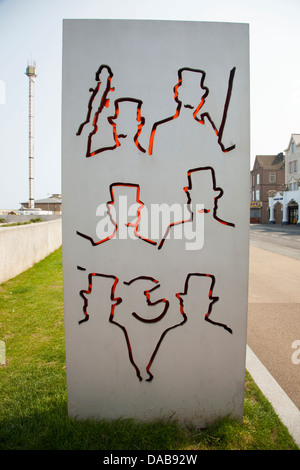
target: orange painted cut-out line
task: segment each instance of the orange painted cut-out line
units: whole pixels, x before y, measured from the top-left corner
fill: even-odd
[[[113,131],[114,139],[116,143],[116,147],[120,147],[120,143],[118,137],[122,136],[117,134],[117,123],[113,122],[118,118],[119,112],[119,104],[123,102],[131,102],[136,103],[137,107],[137,116],[136,118],[138,123],[139,123],[137,127],[138,129],[133,139],[136,146],[141,152],[145,153],[146,151],[141,145],[138,140],[146,120],[141,116],[141,107],[143,103],[142,101],[134,98],[125,97],[117,99],[114,103],[115,105],[115,115],[108,118],[108,122],[113,126]],[[99,153],[106,150],[110,150],[113,148],[109,147],[107,148],[99,149]],[[122,135],[123,138],[127,136]]]
[[[125,327],[121,324],[115,320],[114,316],[115,312],[115,308],[120,302],[115,303],[117,304],[112,305],[111,312],[109,320],[111,323],[117,325],[123,332],[125,339],[126,342],[129,359],[135,370],[138,378],[141,382],[143,380],[141,376],[140,371],[137,365],[134,360],[133,355],[132,349],[128,333]],[[115,289],[119,280],[118,278],[115,278],[115,281],[113,285],[112,290],[111,296],[112,300],[115,300]]]
[[[189,281],[192,276],[203,277],[209,277],[211,280],[211,285],[208,293],[208,297],[210,301],[208,312],[204,314],[204,319],[209,322],[215,325],[222,327],[227,331],[232,334],[232,329],[223,323],[213,321],[210,317],[212,310],[213,306],[219,299],[219,297],[213,296],[213,291],[215,284],[216,280],[214,275],[206,273],[190,273],[186,276],[184,287],[184,291],[176,294],[176,296],[180,303],[180,312],[186,316],[184,312],[184,302],[182,296],[188,295],[188,289]]]
[[[116,124],[113,124],[112,126],[113,130],[113,134],[116,145],[116,147],[119,147],[120,146],[120,142],[119,142],[117,133],[116,128]]]
[[[194,112],[193,115],[194,119],[197,120],[197,118],[196,117],[200,110],[204,104],[205,101],[203,97],[202,96],[200,104],[198,106]]]
[[[115,321],[114,316],[116,306],[122,302],[122,297],[115,297],[115,292],[119,279],[117,276],[100,273],[91,273],[88,275],[89,285],[88,290],[84,290],[80,291],[80,296],[84,299],[84,303],[83,310],[85,315],[84,319],[79,321],[79,325],[80,324],[89,320],[89,315],[87,311],[88,303],[87,295],[90,295],[92,291],[93,279],[94,276],[97,276],[105,278],[109,278],[113,280],[110,297],[111,301],[114,302],[111,306],[111,309],[109,318],[109,322],[118,326],[121,328],[124,334],[128,351],[129,359],[136,371],[136,374],[140,381],[142,380],[140,373],[140,371],[133,358],[132,349],[127,331],[125,327],[119,323]]]
[[[137,210],[137,218],[135,223],[129,223],[126,225],[134,227],[134,233],[136,237],[144,241],[153,245],[157,245],[157,242],[147,238],[138,233],[139,226],[141,218],[141,211],[144,207],[144,203],[140,199],[140,185],[132,183],[127,183],[117,182],[111,184],[109,188],[110,194],[112,199],[106,203],[108,209],[108,213],[111,221],[115,227],[114,232],[110,235],[103,239],[96,242],[92,237],[76,230],[77,235],[89,240],[93,247],[101,244],[115,237],[117,232],[118,228],[117,222],[113,219],[110,211],[109,206],[114,204],[115,202],[114,188],[122,186],[127,187],[131,187],[136,188],[136,201],[139,205],[139,208]]]
[[[152,155],[153,149],[154,137],[156,130],[156,128],[152,129],[150,137],[149,146],[149,150],[148,148],[149,155]]]
[[[80,135],[84,126],[90,121],[91,112],[94,99],[98,92],[101,86],[101,82],[100,82],[96,85],[95,89],[91,88],[88,90],[93,93],[92,94],[89,101],[88,108],[87,116],[85,121],[80,125],[76,135]]]
[[[178,300],[179,300],[180,308],[180,313],[183,315],[185,315],[183,308],[183,301],[180,296],[180,293],[176,293],[175,295]]]
[[[137,210],[137,219],[135,223],[128,223],[127,226],[130,226],[135,227],[134,233],[136,237],[142,239],[142,240],[151,244],[155,245],[158,243],[154,241],[146,238],[139,234],[138,231],[139,226],[141,218],[141,211],[144,207],[144,203],[140,200],[140,186],[136,184],[130,183],[115,183],[111,185],[111,188],[115,186],[135,187],[137,191],[136,192],[136,201],[139,205],[139,207]],[[114,198],[112,198],[113,200],[114,202]]]
[[[218,130],[209,113],[205,113],[201,114],[201,118],[198,118],[197,115],[204,104],[206,98],[209,93],[209,89],[204,84],[206,73],[201,69],[183,68],[178,70],[178,75],[179,79],[177,84],[174,88],[174,98],[177,104],[177,107],[174,115],[160,121],[154,123],[150,136],[148,149],[149,155],[153,155],[154,140],[156,131],[158,126],[166,123],[171,120],[175,119],[179,116],[182,103],[180,101],[178,97],[178,88],[182,83],[182,72],[187,71],[202,73],[202,78],[199,86],[205,91],[200,103],[197,107],[193,114],[194,119],[201,124],[205,123],[205,118],[207,118],[218,138],[217,141],[224,153],[227,153],[235,148],[235,144],[226,148],[222,142],[223,133],[226,122],[232,91],[235,72],[236,68],[234,67],[230,72],[228,83],[227,93],[225,103],[223,109],[223,114],[221,124],[219,130]]]
[[[112,306],[112,310],[114,311],[115,305],[117,305],[122,302],[122,298],[114,296],[116,286],[119,280],[116,276],[99,273],[90,273],[88,276],[88,289],[86,290],[81,290],[79,294],[83,299],[84,301],[83,309],[84,315],[84,319],[79,321],[79,325],[80,324],[89,320],[89,315],[87,310],[88,308],[88,300],[87,295],[89,295],[92,293],[93,285],[93,277],[97,276],[114,279],[114,282],[111,291],[111,300],[117,303]]]
[[[164,303],[165,304],[164,309],[162,313],[156,317],[151,319],[146,319],[142,317],[135,312],[131,313],[133,314],[131,315],[140,321],[146,323],[152,323],[160,321],[165,315],[167,313],[169,306],[169,302],[164,298],[158,300],[152,303],[150,298],[152,292],[157,289],[161,287],[157,280],[151,277],[147,276],[140,276],[136,278],[135,278],[130,281],[124,281],[124,285],[129,285],[138,280],[148,280],[156,284],[155,286],[150,289],[144,290],[144,294],[146,298],[147,305],[152,306],[156,305],[160,303]]]
[[[178,87],[181,86],[182,82],[182,79],[180,78],[174,88],[174,98],[176,102],[178,98]]]
[[[177,109],[175,113],[175,114],[172,119],[174,119],[178,118],[179,114],[179,110]]]
[[[167,122],[175,119],[179,116],[182,105],[181,101],[178,98],[178,89],[180,85],[181,87],[182,81],[182,73],[185,71],[191,71],[198,72],[202,73],[202,79],[200,83],[200,87],[204,89],[205,93],[202,99],[204,100],[208,93],[208,88],[203,86],[205,76],[205,72],[201,70],[188,68],[185,67],[178,70],[178,81],[173,90],[174,92],[174,99],[177,104],[177,107],[174,115],[164,119],[160,121],[155,122],[152,128],[149,142],[148,151],[151,156],[153,152],[154,140],[155,134],[158,126],[167,123]]]
[[[146,370],[149,376],[149,378],[145,380],[149,382],[153,380],[153,375],[150,371],[150,369],[156,356],[160,346],[167,333],[173,329],[174,329],[185,324],[187,320],[187,317],[185,313],[182,314],[183,320],[176,324],[166,329],[162,334],[152,354],[148,364],[147,365]]]
[[[217,221],[225,225],[234,227],[235,225],[234,223],[228,222],[221,219],[217,216],[218,200],[223,194],[223,189],[216,187],[216,183],[215,172],[212,167],[199,167],[197,168],[188,170],[187,173],[188,185],[183,188],[187,196],[188,200],[187,205],[191,214],[189,219],[178,221],[170,224],[167,228],[164,235],[161,240],[158,246],[158,250],[162,248],[169,232],[171,228],[176,225],[183,224],[187,222],[191,222],[193,219],[193,214],[190,209],[191,197],[189,192],[192,188],[192,181],[191,177],[194,172],[210,170],[211,172],[213,184],[213,190],[220,192],[214,199],[214,203],[213,216]],[[202,213],[209,213],[211,209],[202,209],[197,212]]]
[[[199,212],[197,213],[209,213],[210,211],[210,209],[202,209],[197,211]]]
[[[177,225],[183,224],[192,220],[192,213],[189,219],[187,219],[183,220],[172,223],[168,226],[163,237],[162,238],[158,246],[158,249],[160,249],[162,248],[165,241],[171,228]]]
[[[192,181],[191,177],[193,173],[200,171],[205,171],[209,170],[211,173],[213,185],[213,190],[219,192],[218,196],[214,197],[214,204],[213,215],[214,219],[223,224],[228,226],[235,227],[235,224],[230,222],[225,221],[221,219],[217,216],[218,204],[218,199],[222,197],[224,193],[223,189],[219,187],[216,186],[216,181],[215,172],[213,168],[208,166],[204,167],[200,167],[192,169],[190,169],[187,173],[188,180],[188,184],[187,189],[184,188],[185,192],[189,194],[189,190],[193,189],[192,188]],[[188,205],[189,205],[191,201],[190,196],[188,200]],[[204,212],[206,211],[205,209]]]
[[[126,285],[130,285],[134,282],[138,280],[149,280],[157,284],[159,281],[154,278],[150,276],[146,276],[142,275],[144,276],[139,276],[130,280],[131,281],[124,281],[122,282]]]
[[[103,69],[107,69],[109,76],[107,80],[107,84],[101,99],[100,104],[94,116],[93,123],[93,128],[94,128],[88,137],[88,142],[87,146],[86,157],[91,157],[90,151],[91,143],[92,136],[96,133],[98,129],[97,125],[98,115],[102,112],[103,108],[109,106],[109,101],[107,98],[108,93],[114,91],[114,88],[111,87],[111,82],[113,75],[112,71],[110,67],[106,65],[101,65],[97,70],[95,78],[98,83],[94,89],[92,87],[89,92],[92,92],[88,105],[88,110],[86,120],[80,125],[76,135],[81,135],[84,126],[90,121],[93,104],[94,100],[100,89],[102,83],[100,81],[100,75]]]

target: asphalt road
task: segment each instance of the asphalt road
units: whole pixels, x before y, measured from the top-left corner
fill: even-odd
[[[300,228],[291,227],[251,225],[250,230],[250,257],[249,280],[248,329],[247,344],[297,407],[300,409]]]
[[[296,259],[300,259],[300,227],[294,226],[266,225],[250,225],[250,237],[251,245],[264,249],[272,251],[276,253],[285,255]]]

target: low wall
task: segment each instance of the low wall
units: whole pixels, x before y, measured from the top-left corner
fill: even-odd
[[[40,218],[44,221],[47,221],[56,219],[61,218],[61,215],[57,214],[47,215],[42,215],[36,214],[38,215],[17,215],[12,214],[8,215],[0,215],[0,219],[5,219],[5,223],[15,223],[29,221],[34,218]]]
[[[37,262],[41,260],[61,246],[62,242],[62,223],[60,219],[50,221],[10,227],[4,227],[0,228],[0,283],[4,282],[31,267]]]

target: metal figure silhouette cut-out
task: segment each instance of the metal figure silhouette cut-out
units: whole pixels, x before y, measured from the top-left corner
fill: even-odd
[[[195,209],[197,203],[193,204],[193,198],[192,194],[193,190],[193,183],[199,191],[200,188],[201,195],[200,199],[201,203],[204,207],[198,211],[213,217],[214,220],[226,226],[235,227],[234,223],[223,220],[217,215],[218,207],[218,201],[223,195],[223,189],[216,186],[216,178],[214,169],[211,167],[200,167],[198,168],[190,169],[187,174],[188,185],[183,189],[187,197],[187,206],[190,216],[186,219],[173,222],[167,228],[163,236],[158,245],[158,249],[162,248],[171,229],[180,224],[193,223],[195,215]]]
[[[81,135],[86,125],[91,124],[92,129],[88,133],[87,142],[86,157],[90,157],[95,153],[92,149],[92,142],[96,135],[103,134],[103,129],[99,127],[99,121],[101,113],[107,108],[108,108],[110,103],[109,94],[115,91],[111,84],[113,73],[111,69],[108,65],[101,65],[96,72],[95,77],[97,84],[94,88],[90,88],[89,90],[91,94],[88,105],[87,115],[85,121],[81,123],[76,133],[77,137]],[[96,110],[93,108],[96,107]]]
[[[111,200],[106,203],[107,208],[107,212],[109,216],[111,223],[111,233],[104,238],[96,241],[90,236],[79,231],[76,231],[77,235],[89,240],[92,245],[95,246],[102,244],[115,237],[118,231],[118,220],[114,219],[116,212],[112,213],[112,209],[116,202],[115,193],[117,189],[124,187],[133,189],[135,195],[137,206],[136,213],[136,217],[134,222],[127,222],[126,225],[128,228],[131,227],[134,229],[134,233],[135,237],[153,245],[157,245],[157,242],[147,238],[143,237],[139,232],[139,227],[141,219],[141,212],[145,204],[140,200],[140,187],[138,184],[128,183],[122,183],[118,182],[110,185],[109,190],[111,196]]]
[[[170,318],[168,326],[164,325],[163,329],[152,345],[152,350],[145,365],[145,370],[148,376],[146,381],[151,382],[154,376],[150,370],[157,355],[160,347],[167,334],[176,328],[185,324],[191,316],[198,316],[200,312],[196,311],[187,313],[184,305],[185,299],[189,294],[189,285],[191,278],[196,279],[199,286],[202,285],[202,291],[198,287],[198,296],[201,291],[204,298],[198,299],[199,310],[203,310],[204,319],[211,324],[219,326],[232,334],[232,329],[225,324],[211,319],[211,315],[213,306],[219,299],[219,297],[214,296],[213,292],[216,280],[214,275],[203,273],[189,273],[185,279],[183,292],[174,293],[174,296],[177,300],[177,308],[180,313],[178,320],[174,322],[174,320]],[[117,307],[125,300],[121,297],[116,295],[116,290],[119,282],[119,278],[113,274],[95,273],[89,273],[88,278],[88,288],[80,291],[80,295],[83,300],[83,308],[84,318],[79,321],[80,324],[87,322],[90,316],[89,310],[89,301],[88,296],[92,294],[93,290],[93,280],[95,277],[111,279],[112,283],[110,293],[111,306],[108,318],[109,322],[121,328],[125,339],[129,360],[133,367],[139,380],[143,380],[141,369],[139,365],[139,358],[133,347],[133,339],[124,315],[117,315]],[[131,316],[135,319],[140,322],[149,324],[158,323],[167,315],[170,303],[168,299],[162,298],[151,302],[151,294],[161,287],[159,281],[150,276],[142,275],[128,281],[123,281],[124,286],[130,286],[139,281],[148,281],[155,286],[144,290],[144,294],[147,306],[151,308],[161,304],[161,312],[155,316],[152,314],[146,317],[135,312],[131,312]],[[138,341],[143,342],[144,338],[134,338],[135,342]]]
[[[209,92],[208,87],[204,85],[206,74],[203,70],[185,67],[178,70],[178,81],[173,89],[174,95],[174,99],[177,105],[174,115],[163,119],[154,123],[151,132],[148,151],[150,156],[153,154],[155,138],[158,127],[167,123],[180,117],[182,111],[189,111],[190,118],[203,125],[207,120],[217,137],[217,142],[225,154],[234,149],[235,145],[225,147],[222,141],[232,91],[235,72],[235,66],[230,72],[228,83],[227,93],[223,109],[223,115],[219,129],[208,112],[202,112],[199,119],[198,115],[204,104]]]
[[[139,367],[139,359],[133,349],[132,343],[142,339],[133,337],[125,320],[126,316],[119,315],[116,319],[117,308],[121,303],[126,310],[126,301],[115,293],[120,280],[116,275],[94,272],[88,274],[88,289],[79,291],[83,302],[84,318],[80,320],[79,325],[89,320],[88,299],[93,290],[93,281],[95,277],[112,279],[110,294],[111,306],[109,314],[109,322],[119,327],[123,332],[128,352],[128,356],[139,380],[143,380],[142,368],[148,376],[146,381],[151,382],[153,378],[151,367],[166,336],[170,331],[185,324],[188,319],[184,299],[188,297],[190,280],[194,279],[205,286],[209,283],[208,291],[199,302],[199,309],[204,310],[204,319],[214,325],[220,326],[232,334],[232,330],[227,325],[211,319],[212,308],[220,298],[212,295],[216,280],[214,275],[197,272],[191,272],[185,275],[183,292],[173,292],[172,296],[179,316],[176,320],[168,319],[171,300],[163,297],[153,301],[152,294],[162,288],[158,280],[151,276],[141,275],[127,281],[123,281],[124,286],[138,288],[138,281],[150,282],[152,287],[144,289],[145,305],[150,308],[150,312],[133,308],[129,317],[143,324],[148,325],[163,322],[159,334],[152,342],[152,349],[143,367]],[[80,231],[75,232],[81,237],[89,241],[93,247],[101,245],[117,236],[120,222],[116,210],[118,193],[124,188],[132,190],[136,206],[136,216],[133,222],[126,221],[126,228],[133,230],[135,239],[140,239],[161,250],[170,232],[176,225],[194,222],[196,201],[203,205],[202,213],[225,226],[235,227],[234,223],[223,220],[217,214],[219,200],[223,194],[223,189],[216,185],[215,169],[211,166],[200,166],[187,171],[187,186],[183,187],[187,200],[188,217],[171,223],[164,229],[162,238],[157,242],[141,235],[139,231],[144,204],[140,199],[140,184],[120,181],[109,184],[110,199],[106,204],[110,228],[107,234],[97,240],[91,236]],[[91,124],[93,129],[88,133],[86,157],[93,157],[104,152],[114,151],[124,146],[130,158],[130,150],[134,148],[143,153],[147,153],[138,140],[146,120],[141,114],[142,100],[127,97],[114,100],[114,113],[103,120],[110,125],[111,145],[98,147],[94,144],[96,135],[101,133],[100,117],[104,110],[110,106],[108,95],[114,91],[111,85],[113,74],[109,66],[101,65],[96,74],[97,87],[89,89],[91,93],[86,120],[78,127],[77,136],[81,135],[86,125]],[[183,114],[200,125],[209,124],[217,138],[217,143],[225,154],[234,149],[235,145],[225,148],[222,138],[232,91],[235,69],[231,70],[228,83],[227,94],[223,109],[222,121],[218,129],[208,112],[201,112],[210,91],[205,84],[206,73],[202,70],[185,67],[178,70],[178,81],[174,88],[174,99],[177,106],[174,115],[154,123],[150,137],[148,152],[152,155],[157,128],[180,118]],[[153,315],[153,307],[160,308],[159,312]],[[92,111],[97,99],[98,105],[97,110]],[[84,271],[87,269],[78,265],[77,269]],[[198,312],[193,312],[188,315],[198,315]],[[103,94],[99,91],[104,87]],[[176,184],[176,180],[169,184]]]

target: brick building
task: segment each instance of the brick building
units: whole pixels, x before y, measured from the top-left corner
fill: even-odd
[[[44,199],[36,200],[34,201],[35,205],[35,210],[49,211],[53,214],[61,214],[62,212],[62,199],[60,194],[53,194],[52,196]],[[29,202],[23,202],[22,204],[21,202],[22,209],[25,210],[29,208]]]
[[[252,171],[250,173],[250,186],[251,190],[250,199],[250,223],[258,223],[267,224],[269,221],[269,209],[268,200],[269,196],[284,189],[285,183],[285,162],[283,153],[279,153],[278,155],[260,155],[256,156]],[[277,205],[275,214],[274,215],[276,223],[281,223],[282,219],[282,211],[280,205]]]

